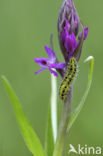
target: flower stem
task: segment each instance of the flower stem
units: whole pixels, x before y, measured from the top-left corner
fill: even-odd
[[[54,150],[53,156],[62,156],[63,148],[64,148],[64,144],[67,132],[66,134],[67,130],[67,128],[71,112],[72,104],[72,96],[73,88],[71,87],[69,92],[68,93],[67,99],[64,101],[64,103],[62,115],[61,121],[58,134]]]
[[[51,73],[51,113],[52,125],[53,131],[54,141],[56,141],[57,133],[57,78],[53,75]]]

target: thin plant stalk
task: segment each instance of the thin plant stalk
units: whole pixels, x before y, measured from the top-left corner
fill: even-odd
[[[68,124],[69,121],[72,108],[72,101],[73,87],[71,87],[69,93],[68,91],[68,95],[65,101],[64,100],[63,110],[62,114],[61,121],[58,133],[58,135],[54,150],[53,156],[62,156],[63,148],[64,148],[64,144],[66,136],[67,132],[66,134],[67,130]]]
[[[52,75],[51,76],[51,114],[52,126],[53,130],[54,142],[56,141],[57,133],[57,79],[56,81],[57,78]]]

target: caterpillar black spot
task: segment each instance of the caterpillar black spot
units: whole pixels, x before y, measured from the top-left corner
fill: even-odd
[[[63,100],[65,100],[67,96],[67,94],[73,82],[73,81],[75,78],[77,71],[78,66],[77,65],[76,59],[73,57],[69,59],[69,63],[65,74],[62,82],[60,86],[59,93],[60,98]]]

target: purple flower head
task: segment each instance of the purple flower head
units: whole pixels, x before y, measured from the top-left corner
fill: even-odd
[[[76,38],[73,32],[70,34],[70,25],[68,21],[66,19],[65,21],[65,26],[62,32],[61,37],[61,41],[65,49],[65,53],[66,51],[68,53],[68,57],[69,59],[71,55],[72,56],[74,51],[77,47],[77,43]]]
[[[57,71],[56,73],[56,69],[60,74],[63,77],[66,68],[63,68],[67,66],[68,62],[71,57],[75,57],[76,61],[78,62],[80,58],[82,50],[84,40],[86,40],[88,33],[88,27],[84,27],[80,21],[79,18],[77,11],[74,4],[73,0],[64,0],[62,5],[60,11],[58,18],[58,34],[59,44],[63,55],[65,60],[65,63],[59,63],[57,58],[56,57],[55,53],[47,46],[45,46],[45,49],[48,55],[48,58],[34,58],[34,60],[38,65],[42,67],[39,71],[35,72],[35,74],[37,74],[46,69],[50,69],[49,70],[54,76],[58,76]],[[82,28],[82,33],[81,31],[79,35],[79,30],[80,24]]]
[[[64,1],[60,10],[59,16],[58,19],[58,37],[61,50],[63,55],[66,62],[68,62],[69,58],[73,56],[75,56],[76,58],[75,51],[77,54],[77,50],[81,55],[81,53],[83,42],[87,37],[88,33],[88,27],[84,28],[82,25],[82,31],[79,36],[78,33],[79,33],[79,29],[80,21],[74,4],[73,0],[64,0]],[[77,40],[76,40],[76,36],[78,36],[78,42]],[[78,62],[80,57],[78,58],[77,59]],[[82,37],[83,35],[83,39]]]
[[[56,63],[56,56],[54,52],[47,46],[45,46],[45,49],[47,53],[49,58],[34,58],[34,60],[38,65],[42,67],[39,71],[35,72],[35,74],[37,74],[46,69],[50,69],[49,70],[51,73],[52,74],[57,77],[58,75],[56,71],[54,70],[57,69],[64,69],[65,65],[65,63]]]
[[[68,21],[66,19],[65,21],[65,25],[63,30],[61,34],[61,41],[62,45],[64,48],[65,53],[64,54],[66,53],[66,57],[65,55],[66,61],[70,60],[68,59],[73,56],[76,50],[79,45],[79,43],[82,38],[82,31],[78,37],[78,41],[77,42],[76,37],[74,33],[72,32],[71,34],[70,29],[70,25]],[[84,41],[87,37],[88,33],[88,27],[84,28],[83,27],[84,34],[83,39]]]
[[[64,0],[60,9],[59,15],[58,18],[58,35],[61,35],[63,28],[64,30],[65,20],[67,20],[69,22],[70,26],[70,32],[72,32],[76,35],[78,34],[79,28],[79,24],[80,22],[78,14],[74,4],[73,0]]]

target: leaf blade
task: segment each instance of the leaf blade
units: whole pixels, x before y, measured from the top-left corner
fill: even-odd
[[[16,118],[20,129],[21,133],[28,148],[32,153],[35,156],[46,156],[46,155],[40,142],[36,134],[32,128],[28,120],[23,111],[20,103],[17,97],[8,81],[5,76],[2,76],[3,83],[5,87],[7,93],[12,103],[12,104]]]

